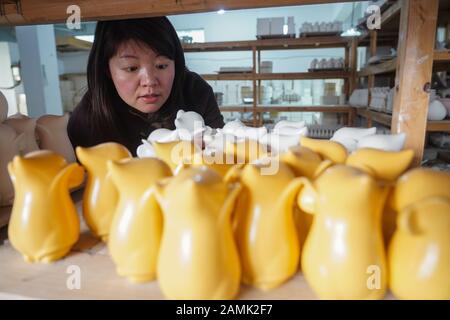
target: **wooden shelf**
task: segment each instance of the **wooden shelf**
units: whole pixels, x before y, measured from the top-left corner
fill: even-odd
[[[357,108],[356,111],[357,115],[361,116],[367,119],[371,119],[371,120],[389,127],[391,126],[391,122],[392,116],[389,114],[384,113],[371,110],[370,110],[366,108]]]
[[[427,131],[430,132],[450,132],[450,120],[443,120],[441,121],[428,121],[427,124]]]
[[[292,80],[315,79],[336,79],[349,78],[351,74],[347,71],[322,71],[318,72],[310,72],[288,73],[233,73],[211,74],[205,74],[201,75],[204,80]]]
[[[401,6],[401,1],[396,1],[390,5],[386,10],[382,12],[381,17],[381,26],[379,27],[383,28],[383,25],[387,24],[388,22],[397,17],[400,16]],[[358,38],[358,42],[360,42],[369,35],[369,31],[365,30]],[[366,22],[365,18],[361,24],[360,22],[360,27],[366,28]]]
[[[360,70],[357,74],[358,77],[363,77],[372,75],[388,73],[393,72],[396,70],[397,62],[397,58],[392,59],[378,64],[370,65]]]
[[[342,113],[346,113],[353,112],[355,108],[345,105],[327,105],[309,106],[289,105],[291,106],[281,105],[259,105],[255,108],[252,106],[244,106],[221,106],[219,109],[224,112],[256,112],[260,113],[265,112],[323,112]]]
[[[184,52],[203,52],[226,51],[242,51],[253,50],[253,48],[267,50],[303,49],[310,48],[321,48],[340,47],[344,47],[348,45],[349,40],[345,38],[337,36],[319,36],[315,37],[295,38],[268,39],[260,40],[237,41],[217,42],[182,44]]]
[[[391,126],[392,115],[384,113],[371,110],[364,108],[357,108],[356,114],[358,115],[389,127]],[[444,120],[440,121],[428,121],[426,130],[429,132],[450,132],[450,120]]]
[[[433,58],[434,62],[450,62],[450,51],[448,50],[436,50],[435,49]]]

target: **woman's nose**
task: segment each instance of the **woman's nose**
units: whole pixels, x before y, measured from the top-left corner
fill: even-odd
[[[158,85],[159,82],[156,73],[149,70],[144,70],[142,75],[141,76],[141,85],[144,86],[153,86]]]

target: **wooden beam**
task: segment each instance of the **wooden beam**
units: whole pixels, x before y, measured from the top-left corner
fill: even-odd
[[[339,113],[350,113],[354,112],[354,108],[349,106],[338,105],[316,106],[283,106],[275,105],[267,106],[261,105],[256,107],[255,110],[252,105],[247,107],[242,105],[240,106],[222,106],[218,108],[224,112],[256,112],[260,113],[265,112],[316,112]]]
[[[393,72],[396,70],[397,64],[397,60],[398,59],[394,58],[393,59],[377,64],[370,65],[362,69],[357,73],[358,77],[361,77],[373,75],[386,73]]]
[[[241,51],[252,50],[252,46],[258,49],[271,50],[297,49],[314,48],[328,48],[343,47],[347,46],[349,40],[345,38],[336,36],[327,36],[325,37],[312,37],[292,38],[270,39],[259,40],[239,41],[214,42],[202,43],[183,44],[184,52],[199,52],[222,51]]]
[[[29,24],[37,24],[60,23],[65,22],[69,16],[66,12],[68,5],[77,5],[81,8],[82,21],[105,20],[148,17],[152,16],[171,15],[215,11],[222,9],[228,10],[254,8],[284,6],[330,3],[337,2],[342,2],[342,0],[229,0],[225,1],[213,0],[177,0],[173,1],[159,0],[98,0],[94,1],[88,0],[48,0],[44,1],[30,0],[20,0],[22,14],[19,19],[10,20],[18,14],[16,8],[10,5],[5,6],[5,10],[7,23],[12,25]],[[344,0],[346,3],[350,0]]]
[[[401,0],[401,10],[397,66],[395,84],[396,92],[393,103],[393,112],[391,129],[393,133],[406,132],[405,148],[413,149],[415,154],[414,165],[420,165],[423,155],[427,122],[427,117],[429,98],[429,91],[432,71],[436,26],[439,0]]]
[[[440,121],[428,121],[427,126],[427,132],[450,132],[450,120],[444,120]]]
[[[349,95],[351,95],[353,91],[356,87],[356,80],[357,60],[357,47],[358,43],[356,39],[354,37],[350,43],[349,52],[349,70],[350,74],[349,87]]]
[[[370,57],[372,57],[376,55],[377,49],[377,31],[373,30],[371,30],[370,33]],[[375,78],[374,74],[370,74],[368,77],[368,100],[370,103],[371,99],[371,90],[374,86]]]
[[[346,78],[350,77],[350,73],[346,71],[318,71],[316,72],[285,73],[257,73],[255,74],[250,72],[246,73],[230,73],[208,74],[202,74],[203,79],[208,80],[214,81],[223,80],[254,80],[252,79],[261,80],[291,80],[314,79],[337,79]]]

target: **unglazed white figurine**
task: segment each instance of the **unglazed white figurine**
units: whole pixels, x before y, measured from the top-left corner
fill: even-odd
[[[279,132],[281,128],[289,127],[293,127],[299,129],[304,128],[305,126],[305,122],[303,121],[294,121],[286,120],[282,120],[278,122],[277,122],[274,127],[273,130],[274,133],[281,133]]]
[[[138,146],[136,153],[138,158],[157,157],[155,150],[151,143],[146,140],[142,139],[142,144]]]
[[[179,110],[176,117],[175,122],[175,126],[178,131],[179,136],[181,140],[193,140],[195,136],[201,134],[205,129],[205,125],[204,120],[201,115],[193,111],[189,111]]]
[[[447,115],[447,110],[443,103],[442,102],[438,100],[433,100],[429,105],[428,113],[427,115],[427,119],[433,121],[439,121],[444,119]]]
[[[7,125],[0,123],[0,206],[12,205],[14,197],[14,189],[7,170],[7,165],[15,156],[20,154],[23,149],[23,144],[24,134],[18,134],[14,129]]]
[[[54,115],[44,115],[37,119],[37,123],[36,130],[39,140],[41,149],[47,149],[53,151],[58,154],[62,155],[68,162],[75,162],[76,160],[75,154],[67,133],[67,124],[69,116],[70,115],[66,114],[62,116]]]
[[[376,134],[376,127],[368,128],[343,127],[337,130],[334,134],[330,140],[338,142],[345,146],[348,151],[352,152],[356,150],[358,146],[358,141],[367,136]]]
[[[158,142],[162,143],[169,142],[178,141],[180,138],[177,129],[173,130],[171,130],[164,128],[161,128],[154,130],[149,136],[147,140],[150,142]]]
[[[257,140],[261,138],[267,134],[267,130],[264,126],[259,128],[245,126],[240,120],[237,119],[227,123],[220,132],[227,134],[233,135],[239,138],[245,138],[253,140]]]
[[[398,151],[402,150],[405,142],[406,137],[405,133],[399,133],[401,134],[389,135],[377,134],[371,135],[361,138],[358,142],[357,148],[372,148],[379,149],[387,151]]]
[[[19,134],[23,133],[24,135],[23,140],[24,138],[24,148],[23,150],[24,154],[32,151],[39,150],[39,148],[36,139],[36,119],[31,118],[26,116],[17,117],[13,116],[13,117],[8,118],[2,123],[11,127]]]

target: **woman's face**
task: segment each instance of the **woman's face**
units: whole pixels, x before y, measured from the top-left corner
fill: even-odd
[[[144,44],[133,41],[128,41],[120,45],[116,53],[109,61],[109,68],[112,79],[119,96],[130,106],[144,113],[150,113],[158,111],[167,100],[170,95],[175,75],[175,66],[174,61],[164,56],[160,55]]]

